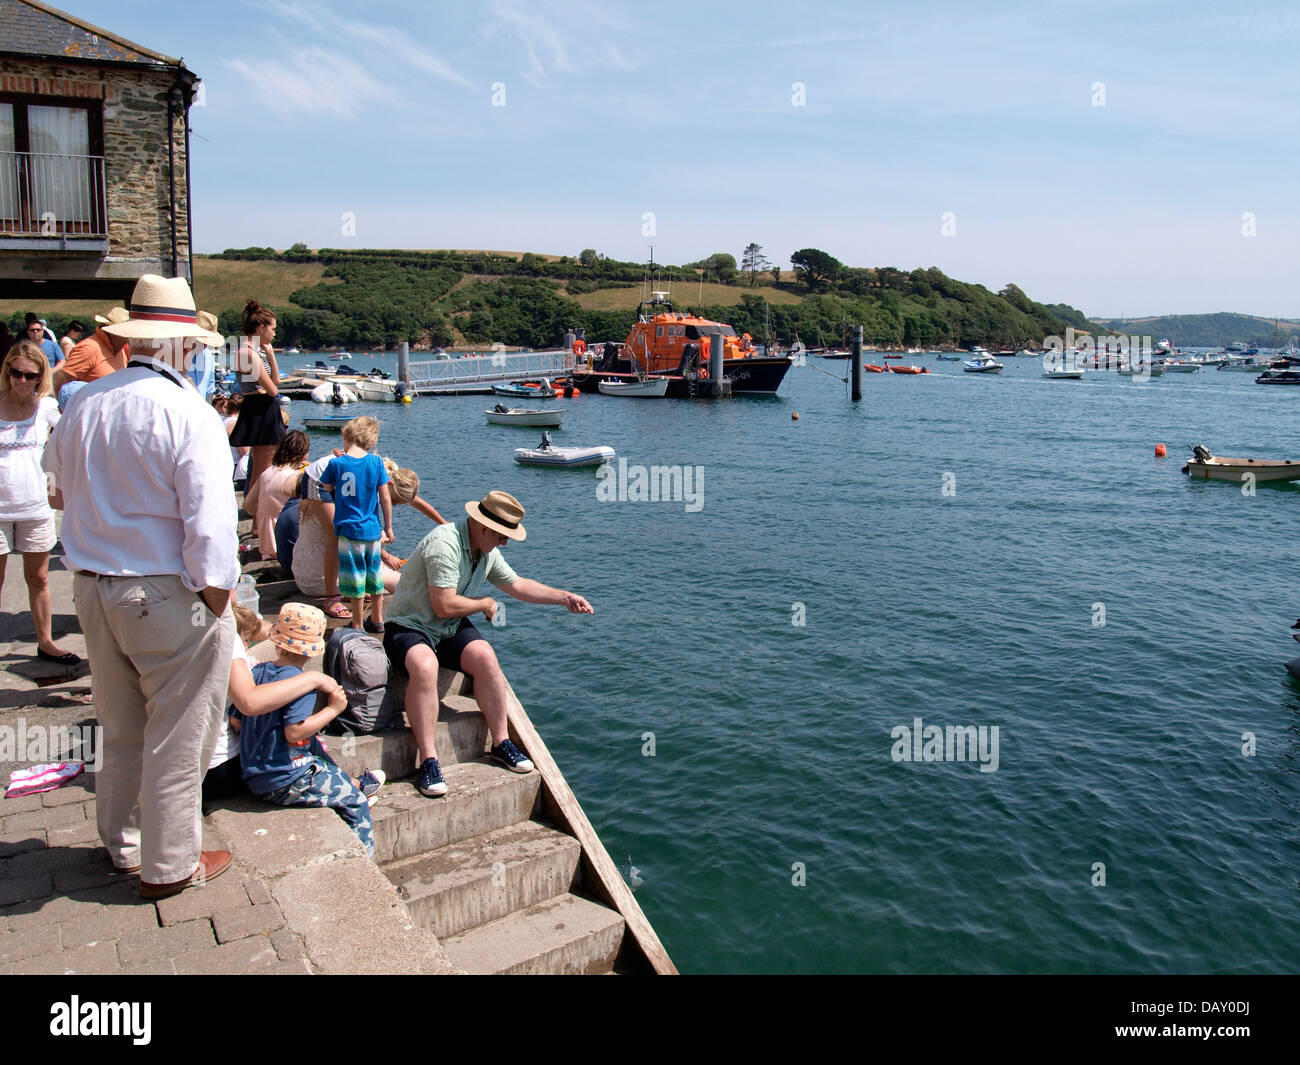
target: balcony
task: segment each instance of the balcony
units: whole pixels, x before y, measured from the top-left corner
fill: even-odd
[[[84,252],[103,254],[108,251],[104,156],[65,155],[4,151],[0,155],[0,250]]]

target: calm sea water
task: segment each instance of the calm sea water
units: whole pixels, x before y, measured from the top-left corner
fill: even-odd
[[[618,864],[639,870],[638,899],[679,967],[686,972],[1294,972],[1300,933],[1300,691],[1282,665],[1298,652],[1286,628],[1300,613],[1295,549],[1300,489],[1193,483],[1179,471],[1189,443],[1223,454],[1299,458],[1300,389],[1256,387],[1252,375],[1206,371],[1140,383],[1098,373],[1081,382],[1041,380],[1039,363],[1013,358],[1002,377],[961,374],[959,364],[926,358],[931,376],[867,375],[863,401],[851,404],[844,384],[810,367],[793,368],[779,398],[714,402],[572,399],[558,443],[611,445],[630,463],[700,467],[704,503],[599,501],[594,471],[528,469],[513,463],[513,447],[533,444],[538,432],[486,425],[484,396],[372,407],[384,419],[380,449],[421,472],[423,494],[451,518],[492,487],[511,491],[527,506],[529,539],[506,550],[518,572],[585,594],[597,608],[593,618],[508,601],[506,625],[490,633],[508,675]],[[973,761],[895,761],[895,728],[932,725],[998,728],[997,771]],[[408,553],[428,523],[400,507],[397,546]],[[843,377],[847,364],[810,360]]]

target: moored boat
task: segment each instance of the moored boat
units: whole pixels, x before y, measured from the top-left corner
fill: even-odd
[[[655,291],[650,299],[640,303],[626,340],[621,344],[611,342],[590,350],[581,342],[574,349],[579,361],[571,377],[582,392],[598,393],[601,380],[634,381],[651,374],[668,379],[666,396],[678,398],[712,394],[709,385],[711,336],[716,332],[722,334],[722,374],[730,383],[733,394],[774,394],[791,366],[790,357],[761,352],[747,333],[738,336],[731,325],[675,311],[665,292]]]
[[[1300,480],[1300,461],[1284,460],[1266,460],[1215,456],[1202,446],[1192,447],[1193,457],[1181,470],[1194,479],[1226,481],[1240,483],[1250,474],[1257,483]]]
[[[304,419],[304,427],[310,431],[339,431],[345,423],[351,420],[352,416],[344,414],[336,414],[332,415],[310,416]]]
[[[663,398],[666,394],[669,382],[666,377],[650,376],[643,379],[630,381],[617,379],[598,382],[598,391],[604,395],[637,398]]]
[[[582,447],[556,447],[551,442],[549,433],[544,432],[539,447],[532,449],[518,448],[515,452],[516,462],[526,465],[550,467],[580,467],[602,465],[615,459],[615,450],[608,446]]]
[[[1051,369],[1043,371],[1042,377],[1047,379],[1074,380],[1079,380],[1083,379],[1085,372],[1082,368],[1076,369]]]
[[[970,373],[987,373],[1000,374],[1004,368],[1003,364],[998,362],[992,355],[981,349],[977,348],[973,351],[980,352],[974,359],[963,361],[963,372]]]
[[[929,370],[926,368],[908,364],[907,365],[890,366],[886,368],[892,373],[909,375],[920,374],[928,374]]]
[[[507,408],[498,403],[495,408],[485,412],[488,422],[492,424],[531,427],[556,428],[560,426],[562,417],[566,411],[566,408],[543,409]]]
[[[532,399],[545,398],[553,398],[556,393],[547,379],[535,380],[518,380],[502,385],[494,385],[492,390],[495,394],[512,398]]]

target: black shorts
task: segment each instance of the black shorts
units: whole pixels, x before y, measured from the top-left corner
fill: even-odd
[[[467,618],[462,620],[455,634],[435,643],[424,633],[391,622],[386,622],[382,644],[391,664],[409,676],[405,668],[405,659],[411,648],[422,644],[433,648],[440,668],[462,672],[460,664],[462,652],[470,643],[486,639]]]
[[[238,419],[230,434],[229,440],[232,447],[278,445],[286,435],[279,399],[264,393],[246,393],[239,411]]]

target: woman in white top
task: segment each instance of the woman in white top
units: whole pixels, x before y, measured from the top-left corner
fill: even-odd
[[[53,640],[51,626],[51,600],[48,583],[48,558],[56,539],[54,516],[48,500],[50,489],[40,463],[49,433],[61,416],[52,393],[51,371],[44,351],[37,344],[23,340],[14,345],[5,356],[0,372],[0,586],[4,578],[8,556],[16,551],[23,555],[23,570],[28,589],[30,609],[35,628],[39,659],[69,666],[76,665],[81,658],[58,647]]]

